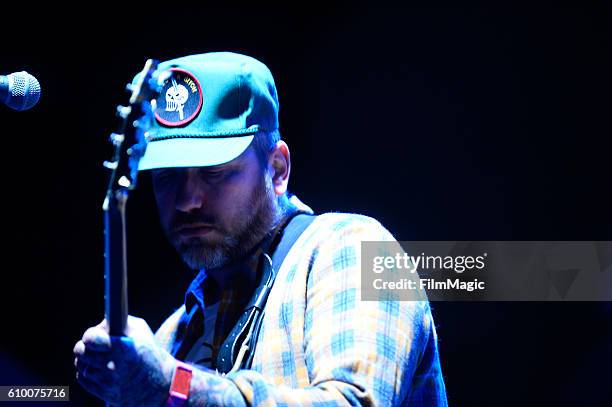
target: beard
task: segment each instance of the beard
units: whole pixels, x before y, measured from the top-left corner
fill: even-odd
[[[195,237],[184,240],[175,234],[170,239],[175,248],[189,268],[195,270],[220,268],[237,262],[247,257],[255,247],[278,223],[282,216],[273,189],[271,177],[267,174],[262,174],[259,183],[254,189],[243,207],[239,208],[239,218],[232,219],[231,230],[221,231],[223,235],[221,239],[215,242],[208,240],[204,237]],[[200,222],[218,225],[213,217],[197,213],[182,214],[178,213],[173,221],[173,225],[187,224]]]

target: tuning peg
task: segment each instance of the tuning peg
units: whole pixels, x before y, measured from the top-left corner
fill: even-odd
[[[156,71],[149,81],[149,86],[154,90],[159,93],[163,87],[163,86],[167,80],[171,77],[173,71],[167,70],[163,71]]]
[[[121,144],[124,141],[125,137],[123,134],[111,133],[109,139],[113,145],[117,146]]]
[[[123,176],[118,180],[118,184],[123,187],[128,188],[131,186],[131,182],[130,181],[127,177]]]
[[[121,118],[126,119],[129,115],[131,112],[131,107],[129,106],[123,106],[119,105],[121,106],[117,106],[117,113]]]
[[[132,92],[134,91],[135,87],[132,83],[128,83],[125,88],[126,91],[131,93]]]
[[[117,162],[104,161],[103,164],[104,167],[111,170],[115,170],[117,168],[118,164]]]

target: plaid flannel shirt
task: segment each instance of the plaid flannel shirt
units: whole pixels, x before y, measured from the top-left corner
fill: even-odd
[[[268,299],[251,369],[238,371],[227,376],[238,388],[248,405],[256,406],[293,405],[309,406],[354,405],[394,405],[447,406],[446,393],[439,361],[436,332],[428,301],[360,301],[360,255],[362,241],[394,241],[393,236],[374,219],[356,214],[329,213],[318,216],[293,245],[279,270]],[[156,334],[157,341],[179,359],[190,347],[182,343],[186,333],[202,313],[189,300],[164,322]],[[242,299],[235,292],[223,293],[218,315],[226,312],[230,317],[219,316],[216,327],[221,334],[227,334],[232,326],[223,327],[225,321],[234,320],[241,308]],[[205,277],[201,272],[192,286],[201,284]]]

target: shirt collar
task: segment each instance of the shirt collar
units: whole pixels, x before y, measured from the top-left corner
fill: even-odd
[[[187,313],[190,314],[194,306],[198,305],[203,311],[206,307],[205,299],[212,294],[209,290],[220,290],[214,280],[208,276],[205,269],[201,269],[189,286],[185,296],[185,305]],[[233,284],[218,294],[220,299],[224,293],[233,292],[234,297],[247,299],[254,287],[247,284]],[[235,267],[246,268],[251,272],[256,273],[259,256],[252,256],[247,260]]]
[[[187,313],[189,314],[194,305],[197,304],[204,310],[204,285],[207,275],[205,269],[201,269],[194,279],[191,283],[185,295],[185,305]]]

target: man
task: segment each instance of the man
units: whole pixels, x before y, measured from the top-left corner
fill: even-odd
[[[87,330],[74,348],[78,382],[89,392],[113,404],[146,406],[175,405],[359,405],[446,405],[445,389],[440,369],[435,329],[427,301],[360,301],[360,253],[363,240],[392,241],[394,237],[374,219],[354,214],[330,213],[312,217],[312,210],[286,191],[291,168],[288,144],[279,139],[277,94],[271,73],[263,63],[246,56],[225,52],[189,56],[165,62],[158,69],[171,69],[171,77],[165,84],[157,105],[156,120],[140,170],[150,170],[161,222],[167,236],[188,266],[198,273],[185,296],[185,304],[171,315],[154,336],[145,321],[130,316],[125,337],[108,337],[105,322]],[[264,315],[243,313],[259,296],[264,279],[271,274],[276,276],[266,301]],[[271,272],[290,230],[296,235],[285,250],[285,259]],[[298,233],[294,224],[300,219],[309,219]],[[241,351],[227,353],[228,348]]]

